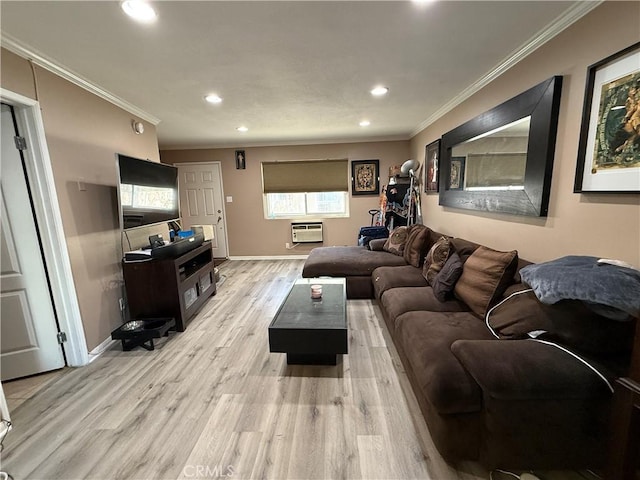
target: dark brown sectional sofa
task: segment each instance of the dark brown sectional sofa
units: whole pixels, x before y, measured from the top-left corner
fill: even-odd
[[[626,374],[633,337],[634,321],[616,322],[597,315],[580,302],[568,300],[552,305],[543,305],[520,279],[519,270],[530,263],[516,257],[498,273],[500,280],[489,289],[490,298],[485,306],[469,293],[477,286],[484,296],[490,283],[482,276],[500,270],[478,260],[481,252],[497,256],[502,254],[467,240],[444,236],[463,262],[463,272],[453,292],[441,303],[424,277],[422,265],[429,250],[443,235],[419,224],[410,228],[402,256],[380,250],[385,240],[373,241],[370,251],[364,247],[319,247],[310,253],[303,270],[303,277],[333,276],[346,277],[348,298],[376,298],[437,448],[447,461],[475,460],[489,468],[540,469],[602,467],[606,456],[613,383],[616,377]]]

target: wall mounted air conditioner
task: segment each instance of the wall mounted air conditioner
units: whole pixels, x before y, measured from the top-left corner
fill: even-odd
[[[291,223],[291,229],[292,239],[293,243],[319,243],[323,242],[323,222],[306,222],[304,223]]]

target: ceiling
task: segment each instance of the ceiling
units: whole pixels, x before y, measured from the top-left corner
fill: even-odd
[[[599,2],[547,1],[442,1],[423,4],[400,1],[255,1],[152,1],[159,18],[152,24],[138,24],[125,15],[116,1],[65,1],[31,2],[2,0],[0,4],[2,45],[90,89],[131,111],[135,116],[156,123],[160,148],[196,148],[407,139],[594,7]],[[390,92],[380,99],[368,93],[376,85],[388,86]],[[224,100],[215,106],[204,101],[207,93],[218,93]],[[243,134],[235,129],[242,124],[250,129]],[[364,118],[372,123],[367,127],[358,126]]]

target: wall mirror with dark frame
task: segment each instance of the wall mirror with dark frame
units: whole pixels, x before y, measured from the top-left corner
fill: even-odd
[[[547,216],[560,101],[562,76],[555,76],[543,82],[443,135],[442,140],[440,170],[440,205],[458,208],[532,216]]]

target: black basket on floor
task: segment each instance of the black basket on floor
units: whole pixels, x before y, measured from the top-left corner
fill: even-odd
[[[175,329],[175,318],[143,318],[129,321],[119,327],[110,334],[113,340],[121,340],[123,351],[129,351],[138,346],[140,346],[150,351],[155,349],[153,340],[168,335],[169,329]]]

